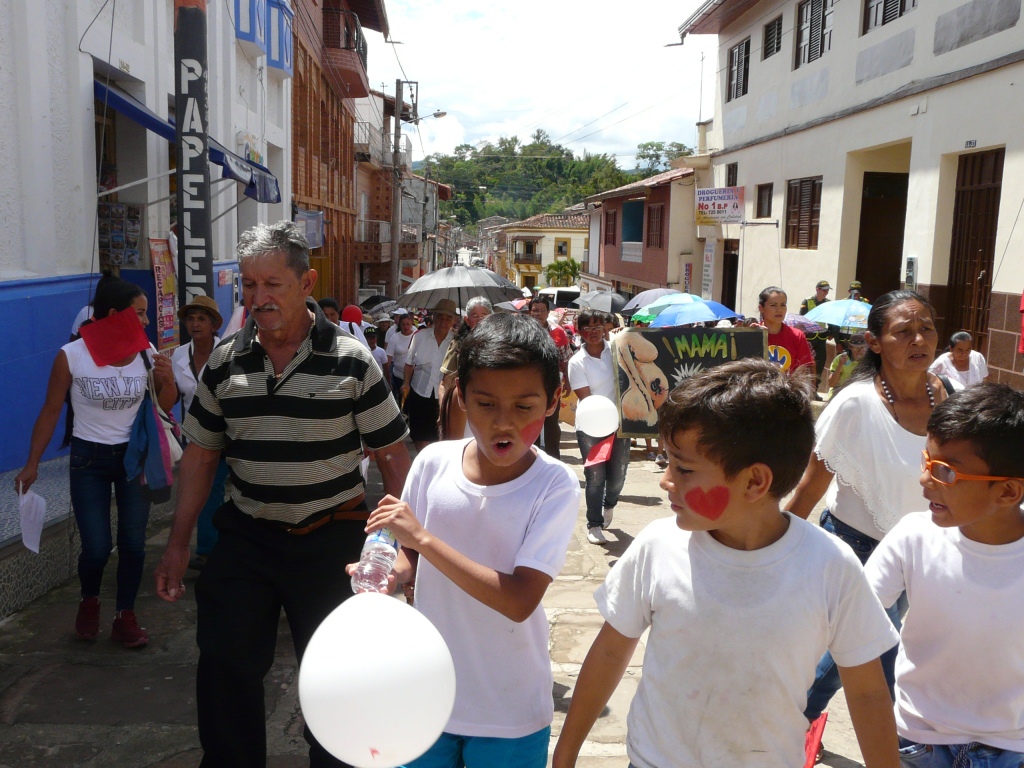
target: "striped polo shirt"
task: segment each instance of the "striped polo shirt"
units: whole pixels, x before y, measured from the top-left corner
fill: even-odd
[[[381,449],[405,438],[408,429],[368,349],[328,320],[314,301],[307,299],[307,306],[316,316],[308,335],[279,378],[275,378],[273,366],[257,338],[257,329],[251,317],[243,328],[213,350],[182,428],[189,441],[209,450],[224,451],[232,479],[231,498],[239,510],[252,516],[294,525],[319,512],[356,498],[364,492],[360,466],[363,442],[372,449]]]

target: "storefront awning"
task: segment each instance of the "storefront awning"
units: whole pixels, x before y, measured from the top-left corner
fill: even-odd
[[[222,167],[222,176],[234,179],[245,186],[244,195],[262,203],[277,203],[282,201],[278,181],[270,170],[259,164],[246,159],[232,152],[211,137],[210,142],[210,162]],[[171,143],[175,142],[175,127],[173,123],[160,117],[136,99],[113,85],[94,80],[95,98]]]

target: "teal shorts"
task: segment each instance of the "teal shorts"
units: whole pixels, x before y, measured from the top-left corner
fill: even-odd
[[[532,734],[518,738],[476,737],[443,733],[424,755],[407,764],[406,768],[544,768],[547,764],[551,728],[547,727]]]

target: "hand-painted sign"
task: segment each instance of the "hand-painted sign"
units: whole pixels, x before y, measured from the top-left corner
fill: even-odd
[[[696,209],[695,214],[695,225],[712,225],[742,222],[744,217],[744,187],[724,187],[722,188],[704,188],[695,190]]]
[[[612,348],[616,369],[616,392],[620,410],[620,436],[637,437],[652,437],[658,434],[658,409],[664,402],[670,391],[701,370],[714,367],[733,360],[750,357],[767,359],[767,334],[762,328],[681,328],[631,329],[612,335]]]

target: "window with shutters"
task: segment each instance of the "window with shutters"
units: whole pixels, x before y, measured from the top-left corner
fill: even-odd
[[[786,248],[807,249],[817,249],[822,189],[822,176],[792,180],[788,181],[786,208]]]
[[[797,6],[796,34],[795,69],[818,59],[830,50],[832,41],[833,11],[836,0],[805,0]],[[906,0],[906,2],[914,2],[917,0]]]
[[[750,47],[750,37],[729,50],[729,58],[727,102],[745,95],[748,91],[749,59]]]
[[[766,59],[780,51],[782,46],[781,40],[782,36],[782,17],[781,15],[764,26],[762,52],[762,58]]]
[[[917,7],[917,0],[866,0],[865,4],[864,25],[864,33],[889,23],[899,18]]]
[[[770,218],[772,211],[773,183],[757,185],[756,192],[756,218]]]
[[[738,163],[730,163],[726,165],[726,187],[733,187],[738,186]]]
[[[646,245],[652,248],[663,248],[663,220],[664,204],[650,205],[647,210]]]
[[[604,243],[607,245],[615,245],[617,241],[617,235],[616,231],[617,223],[617,211],[607,211],[605,214],[605,222]]]

